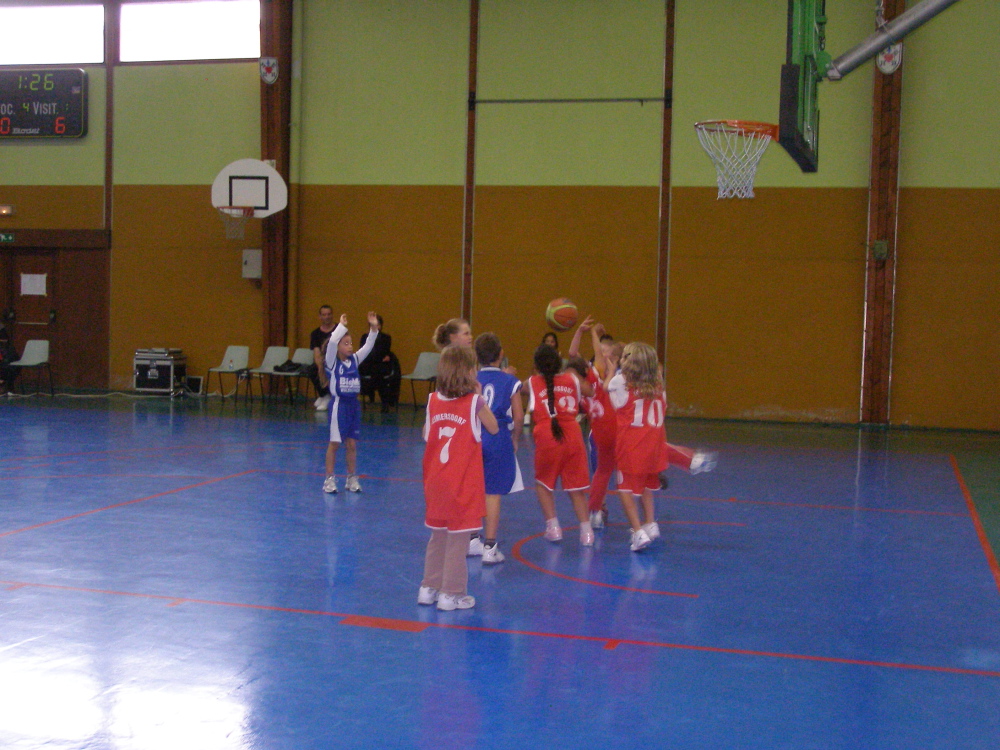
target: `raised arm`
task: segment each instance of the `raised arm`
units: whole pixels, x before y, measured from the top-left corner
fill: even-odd
[[[337,351],[340,340],[348,333],[346,314],[342,315],[338,325],[331,334],[327,348],[325,360],[325,365],[328,370],[332,370],[336,364],[337,360]]]
[[[357,360],[359,364],[364,361],[374,348],[379,331],[377,318],[375,312],[368,312],[368,320],[370,328],[368,337],[364,345],[356,354]]]
[[[587,316],[583,322],[581,322],[574,334],[574,335],[568,350],[568,357],[572,357],[579,356],[580,345],[583,333],[591,329],[593,322],[592,316]]]
[[[598,323],[591,328],[592,343],[594,354],[594,360],[593,365],[602,379],[606,371],[607,364],[601,344],[601,337],[605,332],[603,324]]]

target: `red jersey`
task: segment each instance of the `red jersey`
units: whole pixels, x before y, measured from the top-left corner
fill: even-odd
[[[486,515],[485,500],[485,484],[481,440],[481,423],[477,414],[483,402],[477,394],[471,393],[456,399],[449,399],[434,391],[428,399],[424,429],[426,444],[423,462],[423,478],[426,507],[425,524],[432,529],[447,529],[451,532],[476,530],[482,527],[482,517]]]
[[[596,441],[614,441],[617,428],[617,418],[608,393],[595,368],[591,366],[588,370],[587,380],[594,389],[594,395],[590,397],[584,397],[583,404],[589,418],[591,429]]]
[[[573,374],[561,373],[554,376],[553,380],[555,393],[554,401],[555,417],[563,428],[564,434],[570,435],[575,431],[580,434],[579,425],[576,420],[580,410],[582,395],[579,382]],[[551,421],[545,379],[542,375],[533,375],[528,379],[529,401],[529,410],[534,427],[533,432],[537,442],[539,435],[543,439],[554,440],[551,430]]]
[[[640,398],[630,388],[619,395],[628,397],[617,411],[617,430],[615,460],[617,469],[624,474],[655,474],[666,469],[668,464],[668,452],[664,427],[666,407],[666,398],[664,393],[652,398]]]

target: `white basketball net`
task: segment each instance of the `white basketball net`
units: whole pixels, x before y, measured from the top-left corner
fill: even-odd
[[[759,160],[773,138],[777,138],[777,126],[762,123],[730,120],[703,121],[695,124],[700,143],[711,159],[716,168],[719,199],[728,198],[754,198],[753,183]]]
[[[254,207],[234,206],[223,206],[218,208],[219,213],[225,224],[225,233],[227,239],[243,239],[245,235],[245,226],[248,220],[254,216]]]

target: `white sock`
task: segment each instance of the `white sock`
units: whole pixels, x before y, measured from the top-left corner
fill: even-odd
[[[580,530],[581,534],[588,533],[592,533],[592,526],[589,521],[585,521],[580,523]]]

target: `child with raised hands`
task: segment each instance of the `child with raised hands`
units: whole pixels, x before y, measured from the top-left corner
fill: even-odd
[[[426,507],[425,524],[432,532],[426,551],[423,580],[418,592],[418,604],[429,605],[436,603],[439,610],[469,609],[475,605],[475,598],[467,593],[468,575],[466,556],[470,533],[482,528],[482,519],[485,514],[483,453],[481,445],[482,429],[494,435],[499,431],[499,426],[486,400],[480,395],[476,356],[471,346],[449,345],[443,348],[438,366],[437,389],[428,399],[424,429],[423,481]]]
[[[615,456],[618,490],[623,507],[632,531],[630,549],[638,552],[661,535],[656,521],[653,492],[661,487],[659,474],[668,467],[668,450],[664,428],[666,401],[663,381],[655,350],[649,345],[634,341],[623,348],[620,361],[620,373],[610,376],[607,386],[611,403],[616,410],[617,431]],[[635,497],[640,497],[645,521],[640,523]]]
[[[578,326],[568,351],[570,366],[582,363],[584,371],[582,375],[593,389],[593,396],[583,398],[583,408],[587,415],[590,426],[589,442],[596,456],[594,471],[589,492],[588,506],[590,522],[593,528],[604,528],[608,515],[606,496],[611,477],[614,472],[617,428],[617,418],[604,383],[608,367],[606,354],[612,351],[615,344],[604,332],[602,324],[595,324],[590,315]],[[580,342],[583,334],[588,330],[591,334],[594,355],[593,363],[589,365],[579,357]],[[619,356],[621,347],[617,345]]]
[[[358,397],[362,385],[358,367],[373,349],[378,335],[378,318],[373,310],[367,316],[370,329],[365,345],[355,354],[346,314],[342,314],[338,325],[330,335],[325,354],[325,365],[331,399],[329,406],[330,424],[330,437],[325,460],[326,477],[323,487],[324,492],[332,494],[338,492],[337,481],[334,473],[336,454],[340,445],[344,444],[346,452],[347,476],[345,487],[348,491],[357,493],[361,491],[357,470],[357,440],[360,436],[361,406]]]
[[[581,398],[594,394],[592,388],[572,371],[561,372],[562,364],[559,352],[544,343],[536,349],[534,356],[535,374],[528,379],[529,401],[535,447],[535,472],[537,497],[546,521],[545,538],[555,543],[562,539],[562,530],[556,513],[554,497],[557,482],[561,480],[563,489],[570,495],[579,524],[581,546],[593,546],[594,535],[588,514],[587,497],[590,481],[586,452],[581,430],[577,420]]]

